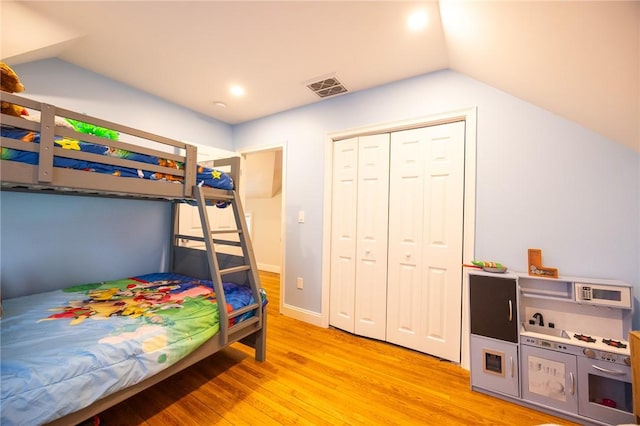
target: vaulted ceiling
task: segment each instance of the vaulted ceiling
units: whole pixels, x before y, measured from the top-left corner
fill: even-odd
[[[442,69],[455,70],[574,121],[606,137],[640,152],[640,1],[474,1],[452,0],[428,1],[192,1],[39,1],[1,0],[1,60],[13,65],[50,57],[56,57],[228,123],[235,124],[322,100],[306,87],[308,82],[334,75],[352,92]],[[429,16],[425,29],[411,32],[405,24],[410,13],[420,8]],[[246,91],[243,97],[234,97],[228,92],[231,84],[241,84]]]

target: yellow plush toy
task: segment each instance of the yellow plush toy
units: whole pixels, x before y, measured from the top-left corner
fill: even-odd
[[[0,90],[10,93],[19,93],[24,91],[25,89],[18,76],[7,64],[0,62],[0,69],[1,73],[0,82]],[[19,117],[27,114],[24,108],[2,100],[1,105],[1,113]]]

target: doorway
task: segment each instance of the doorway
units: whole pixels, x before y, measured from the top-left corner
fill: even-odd
[[[284,190],[284,146],[275,146],[271,147],[242,151],[242,173],[241,196],[250,231],[250,236],[259,271],[281,275],[279,282],[284,282],[284,244],[285,226],[283,210],[285,197]],[[278,304],[281,312],[282,300],[282,292],[281,290]]]

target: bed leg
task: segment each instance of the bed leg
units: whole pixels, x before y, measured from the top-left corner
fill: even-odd
[[[267,313],[265,308],[263,306],[263,322],[262,327],[260,331],[256,333],[255,338],[255,344],[254,348],[255,350],[255,357],[256,361],[261,362],[266,361],[266,341],[267,319]]]
[[[249,335],[239,340],[241,343],[250,347],[255,350],[255,357],[256,361],[261,362],[266,361],[266,332],[267,326],[266,319],[267,317],[266,310],[263,306],[263,321],[261,329],[255,331]]]

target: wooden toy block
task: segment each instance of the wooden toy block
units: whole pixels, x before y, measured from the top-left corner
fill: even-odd
[[[546,267],[542,265],[542,250],[538,249],[528,249],[528,274],[532,276],[538,276],[554,278],[558,278],[558,269],[554,268]]]

